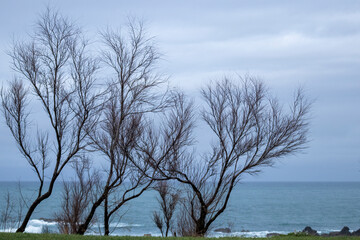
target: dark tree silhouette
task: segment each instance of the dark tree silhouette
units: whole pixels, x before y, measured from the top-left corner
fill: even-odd
[[[109,228],[111,219],[120,208],[129,201],[138,197],[152,185],[157,168],[152,168],[147,158],[138,147],[138,143],[151,141],[152,133],[157,126],[151,119],[169,115],[174,103],[181,96],[174,92],[169,92],[163,86],[167,79],[156,73],[156,67],[160,56],[155,48],[151,38],[146,36],[142,23],[131,20],[128,26],[127,33],[108,31],[102,34],[105,45],[102,56],[102,60],[113,74],[108,83],[108,99],[104,105],[104,109],[99,126],[90,136],[92,141],[92,147],[103,155],[108,162],[104,172],[105,178],[104,185],[96,200],[92,205],[85,222],[79,226],[77,234],[84,234],[98,207],[104,205],[104,232],[106,236],[111,232]],[[182,135],[170,140],[168,147],[172,148],[175,143],[181,141]],[[168,153],[163,152],[158,161],[163,161],[165,157],[163,155]]]
[[[74,185],[65,185],[63,212],[58,215],[64,231],[83,235],[91,224],[98,207],[103,206],[104,234],[110,234],[110,221],[124,204],[137,197],[152,186],[155,181],[160,181],[159,190],[164,221],[157,212],[153,219],[164,235],[168,235],[178,195],[169,195],[166,180],[177,180],[186,192],[178,220],[178,234],[204,236],[213,222],[225,211],[233,189],[244,174],[258,173],[263,167],[272,166],[279,158],[296,153],[303,149],[307,140],[309,108],[311,104],[299,89],[288,111],[283,111],[276,99],[271,96],[261,81],[250,77],[231,79],[226,77],[221,81],[211,83],[200,91],[206,106],[197,116],[192,102],[182,93],[165,89],[167,79],[157,73],[156,69],[160,56],[151,38],[146,35],[142,23],[130,20],[126,34],[108,30],[102,34],[104,46],[100,59],[110,74],[103,93],[96,93],[95,82],[99,62],[88,55],[87,44],[80,31],[73,23],[56,12],[48,10],[40,17],[30,42],[16,42],[11,50],[12,66],[17,75],[1,93],[2,110],[7,124],[21,153],[36,175],[39,182],[36,197],[29,207],[17,232],[23,232],[37,206],[51,195],[55,183],[65,167],[74,160],[79,182]],[[96,188],[97,192],[90,204],[89,197],[94,185],[93,178],[83,175],[90,171],[83,160],[78,162],[85,150],[98,151],[106,161],[103,172],[104,180]],[[212,134],[211,150],[205,154],[195,155],[193,135],[196,116],[200,117]],[[37,132],[32,128],[34,121],[30,119],[29,105],[36,101],[41,105],[50,127],[37,126]]]
[[[244,174],[253,174],[259,172],[262,167],[272,166],[277,159],[295,153],[304,148],[308,129],[308,117],[310,104],[299,89],[288,112],[283,112],[279,105],[278,101],[271,97],[261,81],[249,77],[230,80],[226,76],[224,80],[212,83],[202,90],[201,93],[206,105],[201,114],[202,119],[213,133],[213,137],[210,152],[198,158],[187,145],[175,148],[170,157],[158,167],[159,174],[158,179],[175,179],[184,185],[187,192],[186,200],[182,205],[179,233],[181,235],[192,235],[201,236],[205,235],[211,225],[226,208],[232,192],[234,188]],[[152,147],[148,148],[143,147],[145,153],[152,157],[154,151]],[[187,133],[191,134],[192,128]]]
[[[10,54],[12,61],[13,69],[18,73],[17,77],[10,83],[8,88],[2,90],[1,94],[2,102],[2,108],[6,122],[16,142],[21,153],[35,173],[39,182],[36,198],[30,205],[20,227],[16,231],[23,232],[33,212],[40,203],[51,196],[55,182],[66,165],[83,150],[89,144],[86,140],[90,130],[95,126],[98,113],[97,101],[98,96],[94,92],[94,75],[97,69],[97,62],[85,54],[87,43],[83,41],[80,30],[71,22],[56,12],[48,9],[37,22],[32,38],[29,42],[16,42]],[[41,106],[49,122],[49,128],[38,126],[37,134],[33,134],[30,129],[35,122],[31,121],[27,106],[30,102],[28,95],[30,91]],[[48,185],[44,185],[45,179],[49,181]]]
[[[154,188],[159,194],[160,198],[157,199],[160,205],[160,211],[153,211],[153,220],[155,224],[160,231],[163,237],[167,237],[170,230],[174,230],[173,222],[173,218],[175,211],[176,206],[180,198],[180,192],[168,183],[168,181],[159,181]]]
[[[12,229],[17,228],[18,228],[21,222],[22,218],[22,211],[24,203],[20,197],[14,199],[14,197],[8,190],[6,194],[3,197],[4,202],[3,207],[0,211],[0,229],[3,231],[12,231]]]
[[[72,162],[72,166],[75,170],[76,178],[63,182],[63,188],[61,210],[55,214],[55,219],[58,224],[59,232],[65,234],[75,234],[77,231],[80,224],[84,222],[84,220],[89,204],[93,201],[94,192],[97,188],[97,186],[100,182],[100,178],[99,173],[91,169],[91,161],[85,155],[81,155],[77,160]]]

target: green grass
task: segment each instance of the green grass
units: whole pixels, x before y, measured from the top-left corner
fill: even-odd
[[[122,237],[116,236],[107,237],[99,236],[85,236],[71,235],[49,234],[36,234],[22,233],[24,234],[18,233],[0,233],[0,240],[61,240],[159,240],[164,238],[156,237],[140,237],[120,236]],[[340,240],[344,240],[348,239],[355,240],[360,240],[360,237],[332,237],[298,236],[294,235],[290,236],[286,235],[287,236],[276,236],[269,238],[256,238],[256,240],[262,240],[266,239],[277,240],[325,240],[329,239]],[[249,238],[231,237],[226,237],[222,238],[206,238],[206,240],[249,240]],[[176,237],[170,237],[165,240],[199,240],[202,238],[182,237],[174,238]]]

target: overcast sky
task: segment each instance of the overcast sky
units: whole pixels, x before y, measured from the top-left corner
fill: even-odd
[[[227,73],[251,74],[263,79],[274,94],[285,100],[291,97],[295,88],[300,85],[305,87],[308,96],[316,100],[312,110],[310,141],[308,148],[303,154],[284,158],[274,168],[266,169],[258,176],[245,178],[252,181],[360,181],[360,1],[253,1],[193,1],[147,1],[94,1],[86,0],[81,1],[65,0],[60,1],[24,0],[0,0],[0,82],[4,83],[15,75],[10,68],[10,60],[6,53],[13,38],[23,38],[32,31],[35,21],[48,4],[59,9],[61,13],[76,21],[95,40],[97,33],[108,26],[116,28],[121,27],[126,21],[126,16],[130,15],[146,20],[149,34],[155,36],[160,50],[164,55],[160,68],[165,73],[171,76],[170,83],[192,93],[196,92],[203,83]],[[1,115],[0,130],[0,181],[9,180],[31,180],[35,178],[24,159],[20,156]]]

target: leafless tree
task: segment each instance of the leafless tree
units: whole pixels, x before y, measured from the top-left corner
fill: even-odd
[[[188,196],[192,193],[188,191],[186,197],[181,199],[180,204],[180,209],[177,215],[177,226],[175,231],[174,232],[179,236],[191,236],[195,237],[198,236],[196,232],[196,226],[192,218],[191,219],[190,209],[188,203],[191,201],[188,201],[188,200],[190,196]]]
[[[142,161],[141,157],[137,156],[137,166],[129,156],[137,155],[136,143],[141,140],[150,124],[149,115],[161,113],[167,106],[166,92],[160,90],[166,79],[156,73],[155,68],[160,57],[151,39],[146,36],[142,23],[131,19],[126,32],[118,32],[109,30],[102,35],[105,47],[102,53],[102,60],[114,75],[108,82],[108,96],[99,127],[90,135],[93,148],[104,156],[107,161],[107,165],[105,169],[105,183],[97,200],[93,204],[86,220],[78,229],[77,234],[84,234],[98,207],[104,205],[104,231],[107,236],[110,232],[109,225],[112,217],[125,203],[139,196],[150,187],[153,181],[144,172],[150,175],[149,170],[151,170],[146,161]]]
[[[11,200],[11,197],[9,192],[8,191],[6,195],[4,198],[5,202],[5,206],[1,209],[0,216],[0,228],[4,231],[9,231],[8,229],[10,228],[12,220],[12,213],[14,206],[14,205]]]
[[[114,153],[105,156],[114,156],[112,161],[109,157],[109,162],[113,169],[108,171],[109,174],[112,170],[113,175],[109,181],[108,191],[104,197],[104,217],[105,235],[110,233],[109,226],[110,218],[125,204],[129,201],[139,196],[150,187],[154,181],[158,178],[159,174],[157,170],[159,165],[164,163],[172,154],[176,149],[188,143],[188,136],[187,131],[192,128],[188,126],[192,124],[190,113],[191,104],[186,104],[184,96],[179,93],[174,93],[168,102],[171,107],[167,108],[162,114],[161,112],[162,117],[158,126],[149,120],[146,120],[146,114],[142,113],[142,123],[136,128],[132,126],[125,131],[120,128],[122,133],[121,140],[116,140],[118,145],[111,148],[105,148]],[[155,150],[156,146],[161,146],[161,149],[156,149],[156,153],[153,151],[151,156],[144,151],[143,146],[149,147],[147,151]]]
[[[5,202],[3,205],[3,207],[0,212],[0,229],[3,231],[13,231],[14,227],[15,229],[20,226],[22,215],[22,210],[23,204],[20,198],[18,198],[18,201],[14,200],[14,197],[9,193],[11,192],[7,192],[3,199]]]
[[[187,197],[183,208],[180,212],[187,215],[181,217],[188,229],[183,226],[179,234],[204,236],[208,230],[210,226],[226,208],[232,192],[234,188],[244,174],[254,174],[260,171],[262,167],[272,166],[276,159],[295,153],[304,148],[308,129],[308,117],[310,104],[300,89],[298,91],[288,113],[284,112],[276,99],[272,98],[262,82],[256,79],[249,77],[231,80],[225,77],[225,79],[208,85],[201,92],[207,106],[201,113],[202,118],[213,134],[213,139],[210,152],[197,158],[193,151],[187,145],[177,148],[173,148],[172,157],[159,166],[160,179],[175,179],[185,186],[184,191],[187,191]],[[146,154],[153,155],[151,151],[146,150]]]
[[[93,196],[96,189],[96,185],[100,182],[100,178],[96,171],[92,171],[91,167],[91,163],[89,159],[84,155],[79,157],[79,160],[72,162],[72,164],[76,174],[76,178],[70,181],[63,182],[63,190],[61,210],[55,214],[55,219],[57,222],[60,233],[69,234],[75,234],[80,224],[84,222],[87,210],[89,205],[92,201]]]
[[[40,203],[51,196],[55,182],[66,165],[83,150],[88,144],[86,139],[90,131],[96,123],[98,106],[97,102],[98,94],[94,93],[95,85],[95,73],[98,67],[97,61],[88,56],[86,48],[87,44],[83,39],[80,30],[67,19],[48,8],[37,23],[34,33],[30,42],[17,42],[10,53],[13,68],[18,74],[15,80],[9,83],[9,87],[1,91],[2,107],[6,122],[14,138],[21,153],[35,173],[39,182],[36,199],[30,205],[20,227],[16,231],[23,232],[33,212]],[[49,121],[49,127],[37,126],[38,131],[34,134],[30,129],[35,124],[35,120],[30,120],[30,114],[27,107],[30,103],[29,92],[33,94],[44,111],[44,115]],[[49,180],[49,184],[46,188],[44,184],[45,180]]]
[[[160,211],[153,211],[153,220],[156,225],[160,231],[163,237],[167,237],[170,231],[174,229],[173,224],[173,216],[175,212],[176,206],[179,200],[180,196],[180,192],[169,185],[168,181],[159,181],[154,188],[159,194],[160,198],[158,201],[160,205]]]

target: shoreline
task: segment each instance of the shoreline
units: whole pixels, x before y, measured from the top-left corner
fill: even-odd
[[[16,239],[19,240],[73,240],[101,240],[105,239],[128,240],[137,240],[141,239],[143,240],[164,239],[163,237],[145,236],[138,237],[132,236],[123,236],[119,237],[113,236],[99,236],[77,235],[55,234],[40,234],[18,233],[0,233],[0,240]],[[344,240],[353,239],[360,240],[360,237],[356,236],[346,236],[326,237],[322,236],[300,235],[284,235],[280,236],[275,236],[262,238],[258,238],[259,240],[263,239],[280,240],[308,240],[329,239]],[[251,238],[243,237],[223,237],[219,238],[207,237],[167,237],[166,239],[177,240],[184,240],[215,239],[225,239],[232,240],[239,239],[249,240]]]
[[[319,231],[308,226],[307,226],[302,230],[288,231],[264,230],[254,231],[248,230],[234,231],[229,228],[214,228],[210,230],[206,237],[209,238],[229,238],[233,237],[238,238],[266,238],[280,236],[317,236],[324,237],[347,236],[356,236],[360,237],[360,229],[350,229],[345,226],[340,230],[325,230]],[[57,234],[62,235],[57,232],[57,223],[49,219],[30,219],[30,224],[24,232],[28,234]],[[110,235],[112,236],[125,237],[123,236],[140,237],[146,236],[161,237],[160,231],[147,231],[145,226],[143,230],[141,225],[134,225],[132,226],[124,226],[116,227],[114,232]],[[93,231],[86,234],[88,236],[101,236],[101,233],[94,231],[98,226],[95,226],[91,228]],[[0,230],[1,233],[14,233],[17,228],[5,229]],[[134,232],[133,228],[137,228]]]

